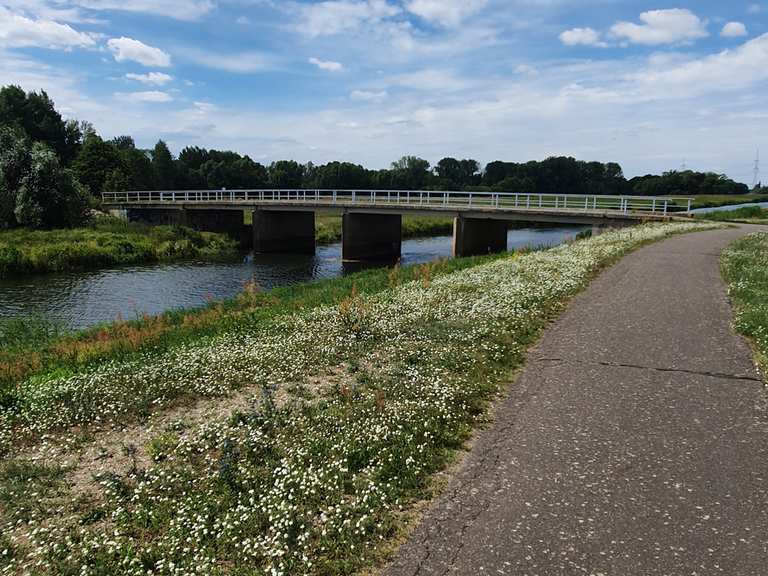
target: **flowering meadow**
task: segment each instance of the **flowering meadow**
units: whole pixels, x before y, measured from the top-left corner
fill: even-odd
[[[751,339],[754,343],[758,365],[763,374],[768,373],[768,233],[762,232],[742,238],[727,248],[722,255],[722,265],[723,275],[728,285],[729,294],[734,301],[735,315],[735,326],[738,331]]]
[[[243,320],[229,331],[166,349],[100,363],[73,373],[38,376],[18,384],[13,405],[0,408],[0,451],[6,451],[0,472],[0,574],[319,575],[353,574],[379,559],[385,544],[401,531],[409,506],[428,493],[431,474],[445,467],[481,419],[488,404],[523,358],[523,353],[549,319],[603,267],[641,244],[677,233],[712,228],[711,224],[675,223],[626,228],[544,251],[511,255],[448,274],[432,276],[427,265],[416,280],[393,285],[374,294],[351,293],[338,302],[260,321]],[[149,443],[127,449],[135,464],[81,481],[85,473],[76,466],[30,458],[30,446],[64,430],[80,436],[66,449],[76,451],[99,440],[98,433],[82,434],[113,420],[170,409],[174,404],[223,400],[240,391],[252,391],[252,400],[216,418],[190,424],[181,409],[178,420],[158,431]],[[148,466],[139,465],[132,450],[151,456]],[[17,438],[35,438],[20,447]]]

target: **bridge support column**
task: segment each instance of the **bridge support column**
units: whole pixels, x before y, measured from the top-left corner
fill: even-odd
[[[507,251],[508,224],[505,220],[466,218],[459,216],[454,220],[453,257],[462,257],[482,255]]]
[[[342,254],[343,260],[348,262],[365,261],[395,262],[400,258],[402,241],[402,216],[398,214],[377,214],[348,212],[343,215],[343,247]]]
[[[315,213],[311,211],[288,211],[256,210],[253,214],[253,247],[255,253],[281,253],[306,254],[313,255],[315,251]]]

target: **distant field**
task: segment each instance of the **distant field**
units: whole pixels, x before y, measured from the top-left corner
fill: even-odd
[[[744,195],[705,195],[695,196],[694,204],[694,208],[702,208],[723,206],[755,202],[768,201],[768,195],[752,194]]]
[[[762,208],[757,206],[752,206],[735,209],[718,211],[699,214],[696,216],[701,219],[720,221],[725,221],[746,223],[755,224],[768,224],[768,210]]]

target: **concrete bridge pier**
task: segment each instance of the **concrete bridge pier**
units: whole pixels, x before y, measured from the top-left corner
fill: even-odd
[[[267,253],[306,254],[313,255],[315,251],[315,213],[311,211],[284,211],[259,209],[253,212],[253,247],[255,253],[269,254]]]
[[[454,219],[453,257],[463,257],[483,255],[507,251],[508,223],[503,220],[468,218],[460,216]]]
[[[395,262],[400,258],[402,242],[402,216],[398,214],[382,214],[351,212],[345,212],[343,216],[343,225],[342,232],[343,240],[342,257],[344,261],[351,262],[373,261],[377,262]]]

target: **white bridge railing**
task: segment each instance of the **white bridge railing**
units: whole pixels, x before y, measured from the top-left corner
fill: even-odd
[[[481,192],[414,191],[394,190],[283,190],[219,190],[103,192],[102,197],[104,204],[124,206],[133,204],[150,205],[218,204],[306,204],[310,206],[398,206],[429,209],[447,209],[544,210],[602,212],[667,214],[671,212],[691,212],[693,198],[666,197],[618,196],[554,194],[532,194]]]

